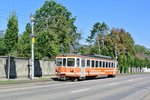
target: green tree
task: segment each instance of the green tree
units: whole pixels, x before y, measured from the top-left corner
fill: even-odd
[[[147,67],[150,68],[150,60]]]
[[[18,56],[23,57],[31,57],[31,35],[30,37],[31,31],[31,26],[29,23],[26,25],[25,32],[23,32],[23,34],[19,36],[18,47]]]
[[[136,54],[137,53],[143,53],[147,51],[145,47],[140,45],[135,45]]]
[[[7,53],[6,51],[5,42],[4,44],[4,39],[2,38],[0,38],[0,55],[4,55],[3,56]]]
[[[135,55],[134,41],[129,32],[127,32],[123,29],[118,29],[114,28],[111,30],[111,34],[109,35],[111,38],[111,42],[113,43],[111,43],[114,47],[116,45],[117,46],[117,50],[118,54],[125,53],[123,54],[130,53],[131,55]]]
[[[88,45],[80,45],[79,49],[78,50],[79,53],[84,54],[92,54],[90,52],[90,48],[89,50],[90,46]]]
[[[118,58],[119,66],[120,73],[126,73],[128,69],[127,63],[127,59],[126,55],[122,53],[123,54],[120,54]]]
[[[71,44],[74,48],[77,43],[78,45],[78,41],[77,41],[80,37],[80,33],[77,33],[77,29],[75,25],[74,24],[76,17],[72,17],[71,11],[70,13],[64,6],[63,6],[52,0],[50,1],[45,1],[44,5],[39,9],[38,9],[34,15],[35,19],[35,33],[37,36],[37,40],[35,46],[36,51],[35,54],[37,54],[38,57],[44,57],[49,55],[54,56],[58,54],[61,50],[62,45],[64,48],[64,52],[70,52],[70,46]],[[45,47],[43,48],[46,49],[42,51],[42,53],[41,55],[38,51],[41,49],[41,45]],[[45,36],[46,40],[42,40],[40,39],[44,39]],[[46,42],[43,42],[44,41]],[[44,46],[45,45],[47,46]]]
[[[35,54],[38,58],[47,57],[51,57],[58,54],[59,52],[59,46],[58,48],[59,44],[58,46],[59,42],[58,41],[54,41],[56,40],[55,35],[54,37],[52,32],[49,32],[45,31],[45,32],[37,34],[37,37],[36,42],[37,40],[35,47],[39,47],[37,48],[35,48],[36,54]]]
[[[135,57],[134,64],[135,67],[139,67],[141,64],[141,62],[139,58],[137,57]]]
[[[126,54],[127,60],[127,64],[128,68],[130,68],[134,67],[134,56],[129,53]],[[129,71],[132,72],[132,70]]]
[[[87,43],[88,41],[91,45],[94,41],[95,45],[96,43],[98,48],[98,53],[101,54],[101,49],[104,49],[102,48],[107,49],[105,48],[104,47],[104,39],[106,35],[107,34],[108,34],[109,29],[107,25],[103,22],[103,23],[98,22],[94,24],[90,34],[90,36],[88,36]]]
[[[7,26],[7,28],[4,38],[5,46],[7,50],[8,53],[13,53],[17,51],[17,47],[18,37],[18,20],[15,12],[12,12],[12,13],[9,18]]]

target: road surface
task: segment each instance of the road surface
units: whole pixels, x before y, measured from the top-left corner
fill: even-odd
[[[0,89],[0,100],[150,100],[150,74],[141,74],[139,75],[134,75],[118,76],[115,78],[101,78],[89,80],[80,81],[76,82],[66,81],[51,81],[47,82],[33,83],[27,84],[17,85],[2,87]]]

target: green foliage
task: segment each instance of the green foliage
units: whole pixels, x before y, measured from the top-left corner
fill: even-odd
[[[38,58],[42,58],[44,56],[45,57],[49,57],[56,56],[59,52],[58,41],[55,41],[56,38],[55,35],[50,32],[46,32],[48,31],[42,33],[38,33],[37,36],[36,43],[35,48],[36,46],[35,50],[36,54],[35,54]]]
[[[139,45],[135,45],[136,53],[138,55],[142,56],[144,58],[146,56],[150,56],[150,50],[149,50],[143,46]]]
[[[140,62],[139,66],[142,67],[149,67],[150,59],[150,51],[146,48],[143,46],[139,45],[135,45],[136,53],[137,58],[138,57]]]
[[[144,57],[137,57],[137,53],[139,52],[140,53],[147,54],[147,56],[149,51],[145,48],[145,47],[137,45],[134,45],[134,40],[131,36],[129,32],[127,32],[123,29],[112,28],[109,34],[108,31],[109,29],[106,24],[104,24],[104,25],[98,22],[99,23],[94,24],[89,37],[88,36],[87,42],[91,45],[87,46],[86,51],[90,51],[88,53],[90,54],[99,53],[99,46],[100,48],[100,54],[110,56],[115,59],[117,55],[118,65],[119,69],[121,73],[125,73],[128,71],[128,67],[144,67],[149,66],[150,61]],[[82,53],[84,50],[85,49],[82,49]],[[104,33],[107,33],[105,36]],[[102,28],[103,27],[105,28]]]
[[[25,32],[21,35],[20,35],[18,43],[18,48],[19,46],[18,51],[18,56],[23,57],[31,57],[31,40],[30,36],[31,32],[31,25],[28,23],[26,26]]]
[[[102,54],[108,56],[114,56],[110,54],[112,53],[110,52],[109,51],[108,46],[107,48],[106,46],[102,48],[101,53]]]
[[[109,36],[111,37],[111,41],[108,41],[113,43],[109,43],[113,46],[115,46],[116,44],[117,48],[117,53],[119,54],[124,53],[122,54],[130,53],[131,55],[135,55],[134,41],[129,32],[127,32],[123,29],[117,29],[113,28],[111,31],[110,35]]]
[[[121,73],[126,73],[129,66],[130,67],[134,66],[133,62],[134,63],[133,57],[135,56],[135,54],[134,41],[129,32],[127,32],[123,29],[119,29],[113,28],[111,31],[111,32],[106,39],[105,42],[109,52],[112,52],[113,58],[116,56],[118,56],[118,60],[119,64],[118,65]]]
[[[127,66],[129,67],[133,67],[134,65],[134,56],[129,53],[126,54],[127,60]]]
[[[77,30],[76,26],[74,24],[76,17],[72,17],[72,14],[63,6],[52,0],[50,1],[45,1],[44,5],[39,9],[36,11],[34,15],[33,15],[35,19],[34,22],[34,32],[36,36],[35,43],[35,57],[37,58],[50,57],[48,58],[54,57],[59,54],[62,50],[62,46],[63,48],[64,53],[69,52],[70,52],[70,45],[74,46],[72,47],[77,47],[78,44],[79,46],[79,40],[81,36],[81,34],[76,32]],[[31,40],[30,36],[31,32],[31,25],[29,24],[26,25],[26,30],[19,38],[19,44],[18,42],[19,49],[18,47],[19,56],[24,57],[30,57],[31,47]]]
[[[90,34],[90,36],[88,36],[87,43],[88,41],[91,46],[94,41],[94,44],[96,44],[96,46],[98,49],[96,50],[94,50],[94,52],[93,51],[92,49],[94,48],[91,48],[92,51],[90,51],[94,53],[96,53],[97,51],[98,50],[99,55],[100,54],[103,54],[101,52],[104,47],[104,43],[105,35],[108,34],[109,29],[107,25],[103,22],[103,23],[98,22],[94,24]]]
[[[5,55],[6,53],[6,49],[5,45],[4,40],[3,38],[0,38],[0,55]]]
[[[119,68],[121,73],[126,73],[127,71],[128,66],[127,65],[127,58],[125,54],[120,54],[118,58],[118,63],[119,61],[118,65],[119,63]]]
[[[80,45],[79,49],[78,47],[78,52],[82,54],[90,54],[90,48],[89,50],[90,46],[86,45]]]
[[[17,17],[14,11],[10,16],[8,21],[7,28],[4,38],[5,46],[7,50],[7,52],[10,52],[8,53],[13,52],[17,50],[16,47],[17,49],[18,35],[18,22]]]
[[[143,53],[147,51],[145,47],[144,46],[136,45],[135,46],[136,52],[139,53]]]
[[[80,37],[80,33],[77,33],[76,30],[77,29],[75,25],[74,24],[76,18],[74,17],[72,17],[71,13],[63,6],[60,4],[59,4],[52,0],[53,1],[46,1],[42,7],[39,10],[38,9],[34,15],[35,17],[35,33],[37,36],[37,42],[35,47],[36,51],[35,54],[36,52],[37,57],[42,57],[49,56],[47,57],[56,56],[60,52],[62,48],[61,49],[62,45],[64,48],[64,52],[70,52],[70,45],[74,45],[78,44],[78,41],[77,41]],[[42,50],[43,49],[45,50]]]
[[[47,57],[52,58],[59,54],[59,53],[63,51],[63,53],[73,52],[74,50],[71,49],[78,48],[79,53],[86,54],[100,54],[108,56],[110,56],[114,59],[118,59],[118,65],[121,73],[125,73],[128,71],[128,67],[150,67],[150,51],[143,46],[137,45],[134,44],[134,39],[132,38],[130,33],[125,31],[124,29],[116,28],[112,28],[110,31],[108,26],[103,22],[102,23],[98,22],[94,24],[90,32],[90,36],[88,36],[87,41],[90,44],[81,46],[78,41],[81,39],[81,33],[77,33],[77,28],[74,24],[76,17],[72,17],[71,11],[70,13],[67,8],[60,4],[59,4],[53,0],[49,0],[51,1],[45,1],[44,5],[39,9],[35,12],[34,17],[35,18],[34,23],[34,32],[36,36],[35,43],[35,56],[36,58],[40,58]],[[31,26],[29,23],[26,25],[26,29],[24,33],[18,37],[18,22],[16,14],[13,12],[10,16],[8,22],[6,33],[5,32],[4,38],[0,38],[0,55],[5,55],[8,53],[14,54],[21,57],[31,57],[31,40],[30,36],[31,32]]]

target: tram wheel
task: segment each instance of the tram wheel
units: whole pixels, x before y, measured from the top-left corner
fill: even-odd
[[[71,81],[76,82],[78,81],[78,78],[77,77],[73,77],[72,76]]]
[[[108,75],[108,78],[113,78],[117,75]]]

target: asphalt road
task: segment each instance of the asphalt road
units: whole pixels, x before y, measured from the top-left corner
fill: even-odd
[[[132,75],[122,76],[118,76],[115,78],[101,78],[89,80],[80,81],[76,82],[64,81],[54,81],[42,82],[26,84],[17,85],[2,87],[4,88],[0,88],[0,100],[150,100],[150,74],[142,74],[138,75]]]

